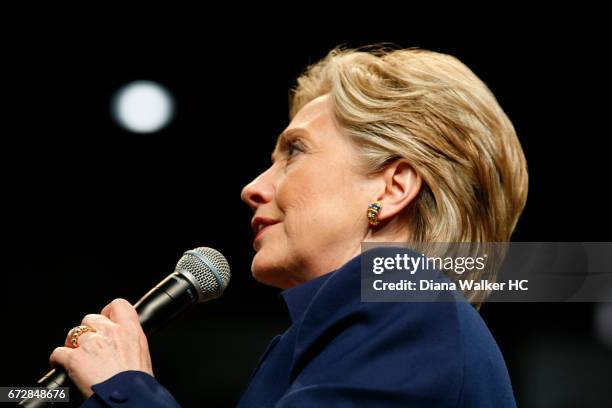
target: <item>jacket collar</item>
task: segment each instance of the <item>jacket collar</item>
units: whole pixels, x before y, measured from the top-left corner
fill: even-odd
[[[332,275],[339,272],[352,270],[359,271],[361,264],[361,255],[358,255],[345,264],[340,268],[298,285],[291,288],[287,289],[280,293],[287,305],[292,322],[302,319],[308,307],[320,288]]]

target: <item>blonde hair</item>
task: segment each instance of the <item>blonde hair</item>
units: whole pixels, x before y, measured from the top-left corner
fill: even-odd
[[[527,165],[521,146],[512,124],[489,89],[468,67],[452,56],[420,49],[393,49],[381,46],[358,49],[336,48],[320,61],[308,67],[290,93],[290,114],[291,118],[308,102],[321,95],[330,94],[337,122],[341,130],[358,148],[362,155],[365,171],[374,174],[396,159],[405,158],[423,179],[422,190],[409,208],[407,242],[508,242],[526,202],[528,183]]]

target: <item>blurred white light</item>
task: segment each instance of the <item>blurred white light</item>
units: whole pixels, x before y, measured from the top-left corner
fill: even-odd
[[[138,133],[150,133],[155,132],[166,126],[172,118],[174,113],[174,106],[173,99],[169,92],[159,84],[151,81],[135,81],[124,86],[118,90],[113,99],[112,104],[113,115],[116,121],[127,130]]]

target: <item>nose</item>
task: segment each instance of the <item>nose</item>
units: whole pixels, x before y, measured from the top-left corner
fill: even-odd
[[[268,169],[267,171],[261,174],[242,189],[241,198],[249,207],[255,211],[258,207],[258,206],[269,202],[272,200],[274,192],[274,186],[269,177],[271,169]]]

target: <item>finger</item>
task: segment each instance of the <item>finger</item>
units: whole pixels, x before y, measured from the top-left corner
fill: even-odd
[[[97,333],[87,332],[80,336],[78,341],[79,347],[83,351],[97,355],[101,351],[103,347],[107,346],[112,343],[109,338]]]
[[[75,350],[71,348],[67,347],[58,347],[53,350],[50,356],[49,361],[52,367],[63,366],[61,367],[66,367],[68,364],[72,354]]]
[[[71,328],[67,333],[64,344],[64,346],[69,348],[73,348],[71,342],[71,336],[75,328]]]
[[[81,320],[81,325],[90,327],[97,331],[103,331],[107,327],[115,325],[109,318],[101,314],[88,314]]]
[[[73,347],[70,334],[65,341],[64,346],[65,347],[73,349],[79,347],[87,337],[93,334],[96,334],[96,332],[88,331],[79,335],[77,338],[76,346]]]
[[[106,317],[101,315],[93,314],[88,314],[82,319],[81,326],[87,326],[93,328],[97,332],[106,333],[110,331],[111,326],[116,325],[116,324],[112,322]],[[72,347],[72,334],[76,327],[70,329],[67,333],[64,344],[67,347]],[[79,335],[79,339],[84,335],[91,332],[86,332]]]
[[[131,327],[141,327],[138,315],[134,307],[125,299],[117,298],[103,308],[101,312],[101,315],[105,316],[112,321],[122,326]]]

